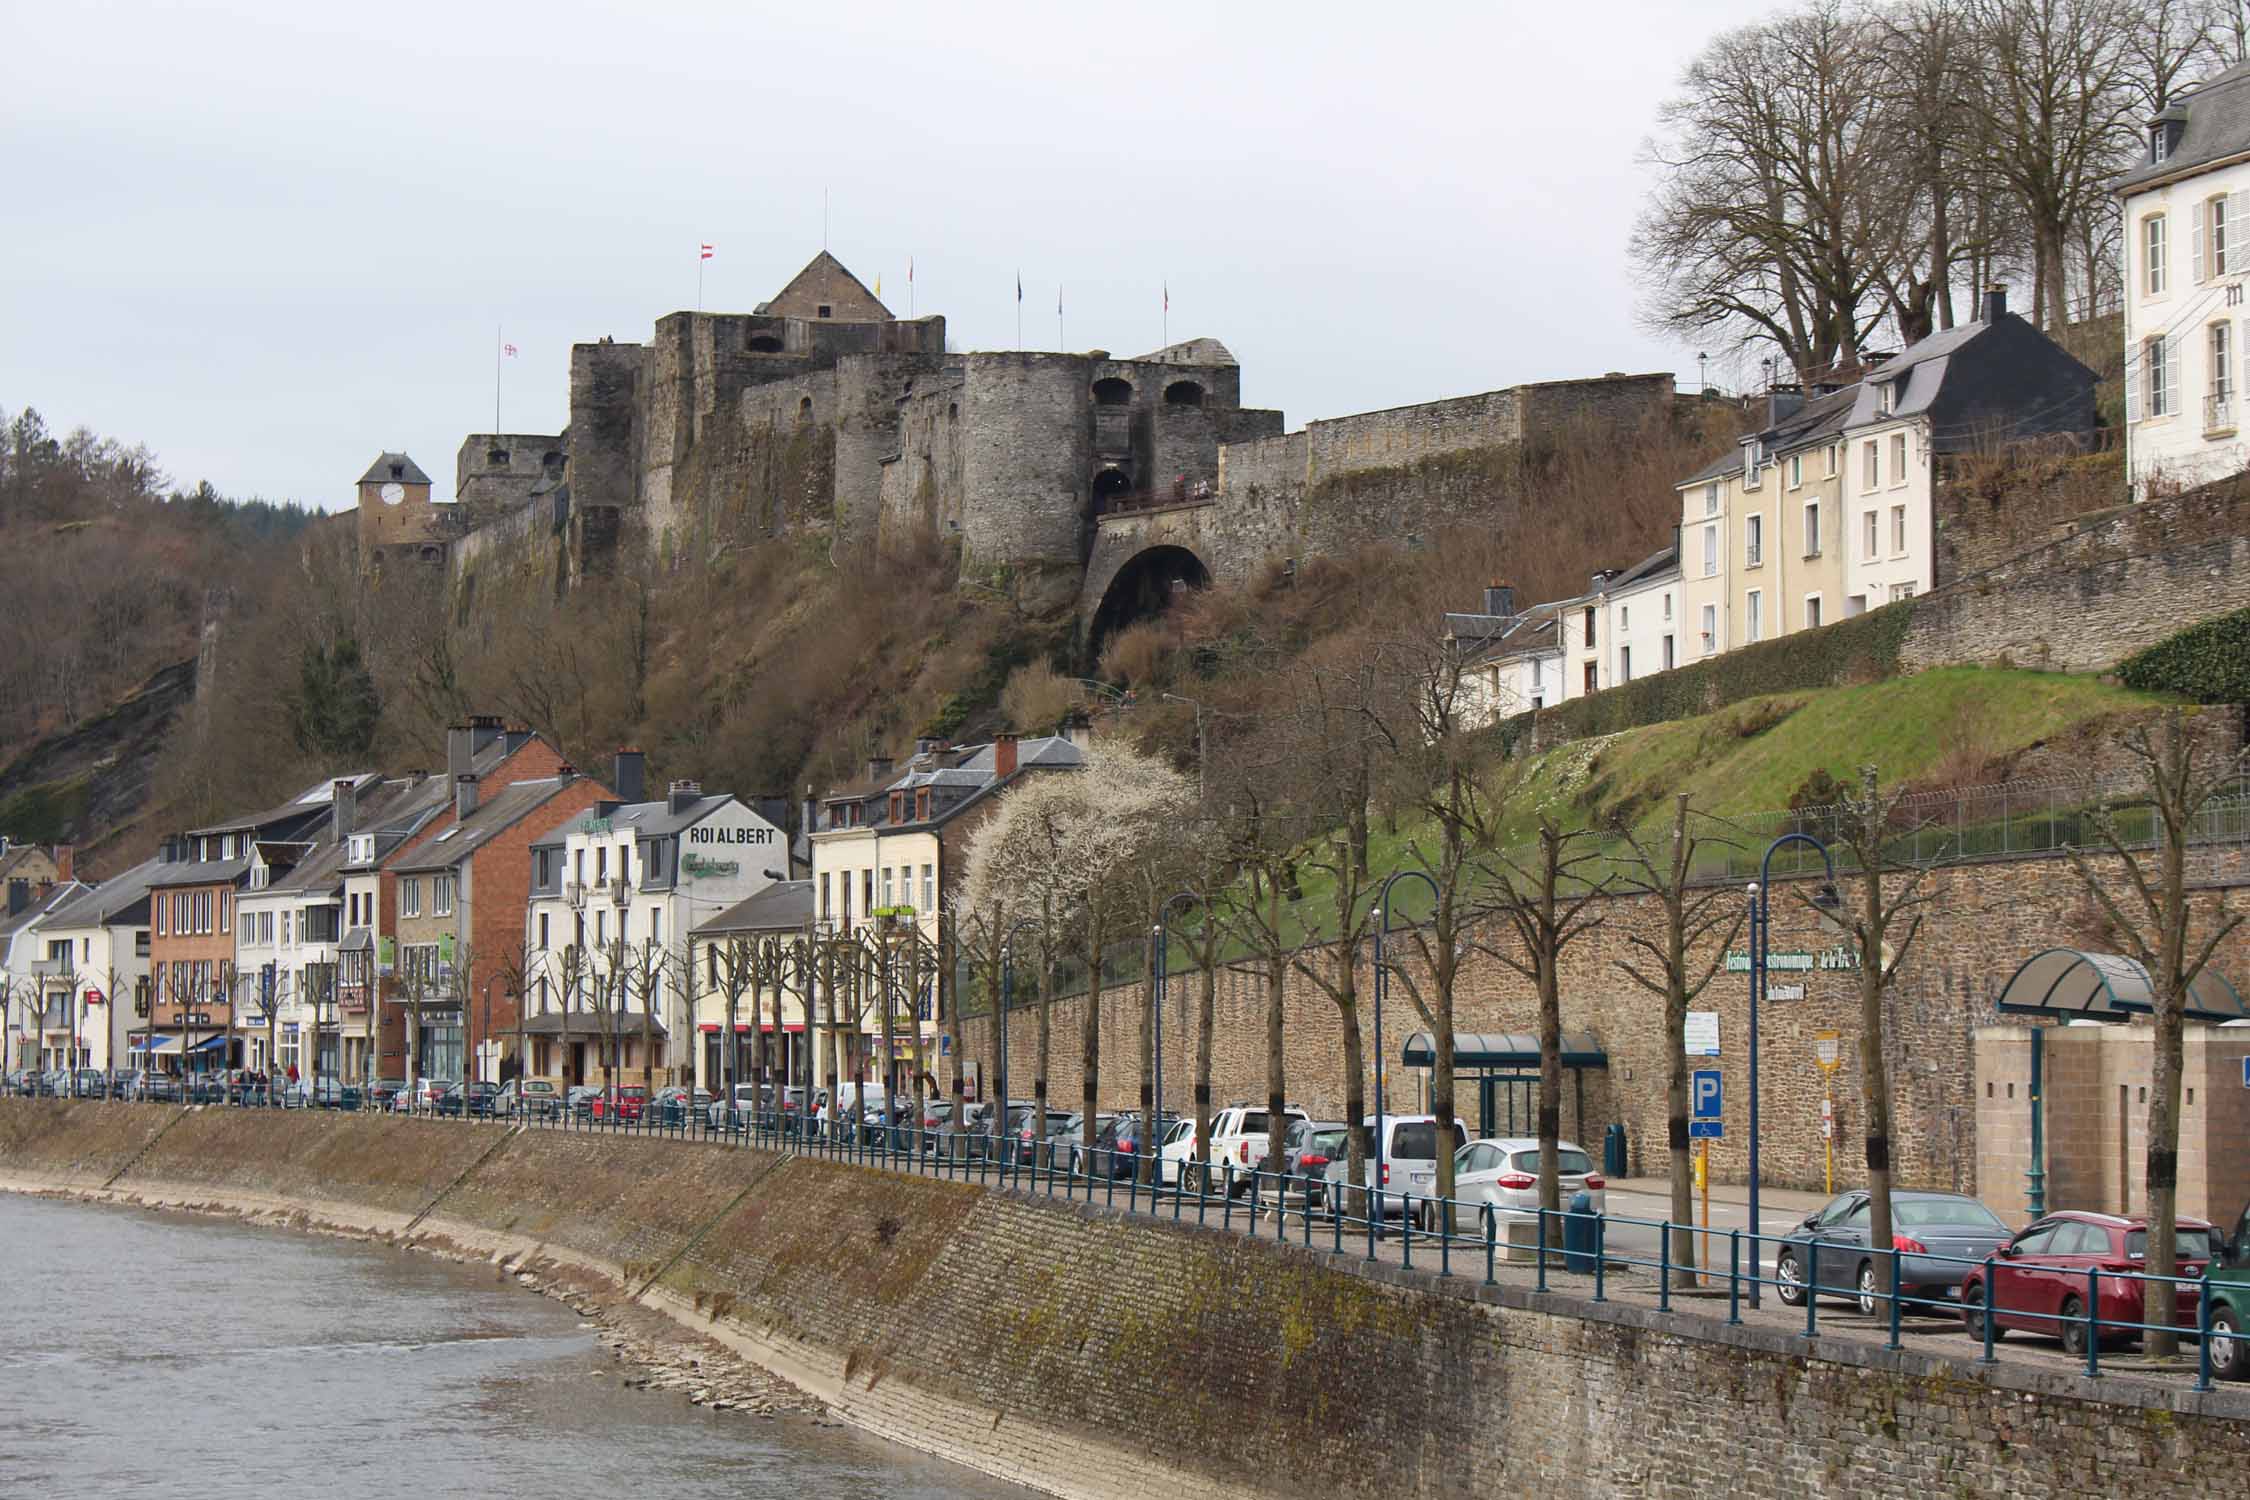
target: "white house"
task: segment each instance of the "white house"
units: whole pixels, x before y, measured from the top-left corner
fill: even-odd
[[[77,998],[75,1027],[85,1067],[121,1070],[139,1062],[128,1054],[133,1026],[146,1022],[151,998],[149,972],[150,882],[162,863],[153,858],[97,886],[78,888],[68,899],[53,907],[39,925],[39,946],[66,944]]]
[[[2136,498],[2183,488],[2242,470],[2250,461],[2241,418],[2245,328],[2244,279],[2250,268],[2250,65],[2239,65],[2179,96],[2147,123],[2141,162],[2114,183],[2123,215],[2128,471]]]

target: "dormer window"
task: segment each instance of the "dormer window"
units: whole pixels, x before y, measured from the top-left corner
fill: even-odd
[[[1896,414],[1898,394],[1896,381],[1881,383],[1877,388],[1877,401],[1879,412],[1885,416]]]
[[[2150,164],[2160,163],[2168,157],[2167,128],[2160,123],[2150,127]]]
[[[903,822],[904,799],[905,795],[903,791],[894,790],[889,795],[889,820],[893,823]]]
[[[929,787],[918,788],[916,794],[916,821],[927,821],[931,815],[932,792]]]

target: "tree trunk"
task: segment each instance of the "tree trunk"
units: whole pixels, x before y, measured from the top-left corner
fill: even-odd
[[[963,1131],[966,1107],[965,1074],[966,1053],[956,974],[957,940],[948,925],[941,925],[939,930],[937,983],[940,1005],[947,1024],[953,1067],[949,1083],[952,1106],[947,1124],[947,1135],[957,1136]],[[948,1150],[957,1149],[956,1142]]]
[[[1193,1096],[1196,1124],[1192,1156],[1202,1166],[1205,1179],[1211,1162],[1210,1141],[1216,977],[1216,940],[1211,936],[1204,944],[1199,957],[1201,961],[1196,1036],[1196,1061]],[[1216,925],[1206,908],[1204,919],[1207,933],[1215,933]]]
[[[1153,1022],[1157,988],[1154,941],[1144,942],[1144,968],[1141,1003],[1138,1018],[1140,1066],[1139,1096],[1143,1126],[1135,1168],[1137,1179],[1145,1184],[1153,1183],[1157,1141],[1161,1130],[1154,1093],[1154,1061]],[[1160,913],[1152,912],[1152,926]]]
[[[1049,939],[1043,936],[1040,947],[1040,970],[1035,1027],[1036,1043],[1034,1098],[1039,1114],[1040,1158],[1045,1165],[1053,1167],[1052,1148],[1046,1142],[1046,1124],[1051,1062],[1052,1014],[1055,968]]]
[[[1865,877],[1867,905],[1860,974],[1861,1035],[1860,1040],[1863,1105],[1865,1116],[1865,1159],[1870,1197],[1869,1247],[1880,1251],[1893,1244],[1891,1189],[1890,1100],[1884,1043],[1881,875],[1871,859]],[[1887,1266],[1877,1268],[1879,1278],[1888,1286]]]
[[[1559,1123],[1561,1096],[1561,1056],[1559,988],[1553,951],[1542,951],[1536,955],[1540,1068],[1537,1120],[1540,1155],[1539,1195],[1542,1208],[1558,1212],[1562,1207],[1559,1188]],[[1552,916],[1552,880],[1549,876],[1548,915]]]
[[[2145,1165],[2148,1233],[2144,1270],[2152,1276],[2177,1275],[2177,1151],[2180,1127],[2185,997],[2179,982],[2186,965],[2187,919],[2183,828],[2159,825],[2159,897],[2163,919],[2156,946],[2160,973],[2155,978],[2150,1097],[2147,1116]],[[2151,1358],[2171,1358],[2179,1352],[2178,1335],[2172,1331],[2179,1289],[2169,1281],[2150,1281],[2145,1288],[2143,1321],[2157,1327],[2144,1335],[2144,1352]],[[2192,764],[2183,750],[2178,765],[2183,802]],[[2176,709],[2168,730],[2171,736],[2183,736]]]
[[[1268,956],[1267,972],[1266,1058],[1268,1089],[1268,1139],[1264,1170],[1278,1170],[1282,1159],[1282,1140],[1286,1131],[1285,1014],[1287,959],[1278,951]],[[1279,935],[1281,898],[1279,883],[1268,881],[1268,932]]]
[[[1105,933],[1101,907],[1102,893],[1095,891],[1091,895],[1087,934],[1088,973],[1086,998],[1082,1026],[1082,1139],[1089,1169],[1097,1165],[1093,1153],[1097,1128],[1100,1055],[1100,1001],[1103,987],[1102,950]]]
[[[1684,947],[1676,921],[1670,939],[1672,959],[1665,1003],[1665,1044],[1669,1054],[1666,1085],[1669,1197],[1669,1217],[1675,1225],[1671,1258],[1680,1271],[1674,1285],[1692,1285],[1696,1241],[1689,1227],[1694,1221],[1692,1143],[1689,1137],[1690,1069],[1684,1048],[1686,1016],[1689,1002],[1684,982]],[[1670,901],[1677,904],[1680,894],[1676,887],[1667,894]]]

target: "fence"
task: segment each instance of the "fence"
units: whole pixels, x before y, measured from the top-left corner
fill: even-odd
[[[1599,1212],[1587,1193],[1565,1207],[1417,1194],[1350,1175],[1339,1161],[1317,1174],[1126,1151],[1003,1135],[931,1130],[923,1124],[694,1104],[660,1097],[641,1108],[539,1107],[527,1112],[494,1111],[488,1104],[389,1111],[427,1116],[494,1117],[521,1128],[752,1147],[914,1174],[944,1177],[1263,1237],[1268,1223],[1274,1239],[1371,1264],[1396,1251],[1398,1264],[1497,1284],[1504,1266],[1519,1273],[1525,1260],[1538,1293],[1566,1289],[1602,1303],[1626,1291],[1618,1274],[1648,1276],[1654,1286],[1631,1285],[1694,1336],[1693,1322],[1673,1307],[1677,1296],[1725,1297],[1724,1325],[1740,1325],[1770,1291],[1785,1310],[1802,1309],[1804,1339],[1821,1337],[1822,1298],[1847,1300],[1862,1320],[1829,1333],[1878,1333],[1890,1350],[1934,1319],[1975,1341],[1979,1363],[1992,1364],[2007,1328],[2055,1337],[2090,1378],[2102,1375],[2104,1347],[2167,1328],[2144,1318],[2149,1287],[2172,1285],[2178,1310],[2169,1331],[2196,1343],[2193,1389],[2208,1392],[2216,1378],[2250,1380],[2250,1246],[2210,1233],[2205,1266],[2170,1276],[2106,1261],[2060,1267],[2032,1263],[2005,1232],[1985,1255],[1946,1255],[1902,1235],[1890,1247],[1842,1246],[1849,1279],[1827,1280],[1817,1253],[1808,1275],[1799,1260],[1816,1241],[1812,1221],[1784,1236]],[[1677,1238],[1725,1246],[1724,1270],[1674,1257]],[[2032,1300],[2019,1288],[2002,1294],[2020,1262],[2056,1295]],[[279,1102],[254,1091],[219,1102],[253,1108]],[[1636,1231],[1654,1250],[1628,1248]]]

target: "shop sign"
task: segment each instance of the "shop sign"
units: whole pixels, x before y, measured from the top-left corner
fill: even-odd
[[[1800,951],[1768,951],[1766,962],[1767,972],[1855,971],[1860,967],[1858,951],[1855,946],[1839,944],[1817,953]],[[1750,953],[1731,949],[1726,956],[1725,966],[1728,973],[1749,973],[1752,966]]]
[[[696,878],[732,877],[739,874],[740,866],[737,860],[715,860],[703,855],[691,852],[683,855],[680,861],[680,870],[683,877]]]
[[[582,834],[596,837],[610,835],[613,830],[612,820],[605,817],[588,817],[581,821],[578,831]]]

